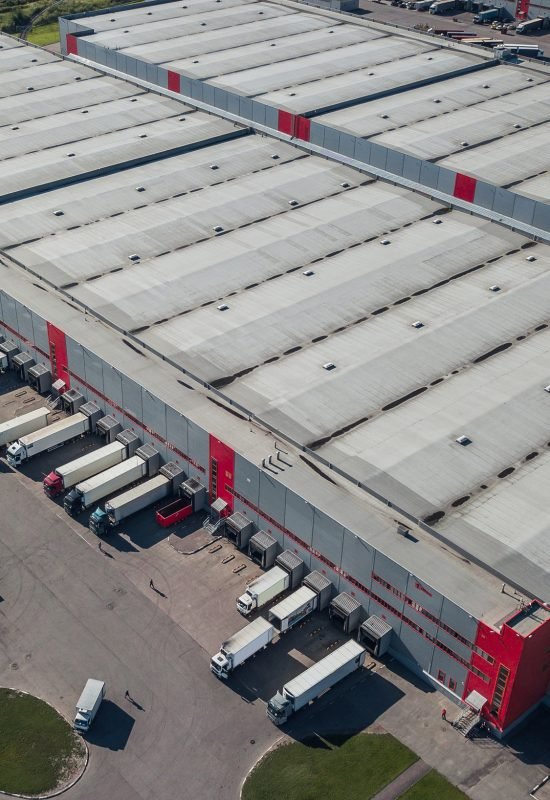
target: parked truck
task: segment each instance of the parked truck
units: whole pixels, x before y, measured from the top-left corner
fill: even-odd
[[[543,18],[535,18],[531,20],[526,20],[518,24],[516,28],[516,34],[524,35],[533,33],[541,29],[544,23]]]
[[[250,583],[245,593],[238,598],[236,602],[238,611],[246,617],[254,610],[260,608],[287,589],[290,585],[290,577],[288,573],[279,566],[275,566],[266,573],[262,575]]]
[[[419,1],[414,4],[414,9],[418,11],[424,11],[429,10],[429,9],[433,2],[433,0],[417,0]]]
[[[473,17],[473,22],[479,24],[484,24],[500,19],[501,14],[502,10],[498,8],[492,8],[480,12]]]
[[[94,476],[99,474],[124,461],[134,453],[139,441],[132,431],[123,431],[115,441],[55,469],[44,478],[43,487],[45,494],[52,498]]]
[[[60,420],[35,432],[21,437],[7,449],[7,462],[13,467],[19,466],[31,458],[42,453],[49,451],[90,432],[94,432],[97,422],[103,415],[94,402],[83,404],[78,412],[69,417]]]
[[[47,407],[42,407],[34,410],[5,422],[0,425],[0,446],[6,445],[17,440],[21,437],[32,433],[43,428],[47,425],[47,418],[50,411]]]
[[[169,462],[161,468],[159,474],[139,485],[113,498],[105,503],[105,511],[99,507],[90,515],[89,527],[92,532],[99,536],[108,534],[123,520],[155,503],[173,493],[175,487],[183,481],[185,474],[179,465],[174,462]]]
[[[78,484],[65,495],[64,502],[64,510],[71,516],[75,516],[104,498],[149,475],[153,475],[158,471],[159,455],[149,444],[137,449],[135,455],[120,463]]]
[[[303,586],[288,597],[284,599],[270,609],[268,613],[268,621],[281,633],[285,633],[318,608],[318,595],[311,589],[306,586]]]
[[[219,652],[211,658],[210,670],[220,679],[227,679],[232,671],[252,656],[271,643],[276,634],[275,628],[263,618],[259,617],[222,644]]]
[[[276,564],[267,572],[250,583],[245,593],[236,600],[237,610],[244,616],[248,616],[253,610],[258,609],[276,597],[288,588],[296,588],[301,582],[304,571],[304,562],[299,556],[289,550],[285,550],[276,557]]]
[[[98,711],[105,694],[105,682],[95,679],[88,679],[84,689],[76,705],[76,712],[73,725],[75,730],[80,733],[84,733],[88,731]]]
[[[434,14],[445,14],[450,12],[456,9],[458,5],[457,0],[437,0],[431,4],[429,8],[429,13]]]
[[[277,692],[267,704],[267,716],[278,726],[284,724],[290,716],[317,698],[344,678],[362,666],[365,660],[366,650],[355,641],[350,640],[326,657],[303,672],[284,686],[281,692]]]

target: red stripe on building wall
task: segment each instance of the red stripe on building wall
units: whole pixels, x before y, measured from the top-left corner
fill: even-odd
[[[235,463],[235,451],[223,442],[210,434],[210,483],[209,490],[212,503],[218,497],[227,502],[230,509],[233,510],[234,475]]]
[[[279,110],[278,113],[278,131],[293,136],[294,134],[294,115],[287,111]]]
[[[167,85],[168,90],[179,93],[180,91],[180,74],[169,70],[168,73],[168,87]]]
[[[528,17],[530,2],[530,0],[518,0],[516,7],[516,18],[524,20]]]
[[[24,337],[16,330],[4,322],[0,320],[0,325],[7,331],[40,354],[46,359],[50,358],[49,354],[44,351],[33,342],[29,340]]]
[[[473,202],[475,194],[476,184],[477,182],[475,178],[459,173],[456,174],[453,196],[468,202]]]
[[[50,358],[52,375],[54,379],[60,378],[65,382],[66,388],[70,388],[70,376],[68,368],[68,360],[65,334],[58,328],[51,323],[47,321],[47,328],[50,351]]]
[[[78,44],[77,37],[72,34],[66,34],[66,48],[67,54],[73,54],[78,55]]]
[[[310,129],[311,123],[310,119],[298,115],[295,119],[295,136],[303,140],[308,141],[310,140]]]

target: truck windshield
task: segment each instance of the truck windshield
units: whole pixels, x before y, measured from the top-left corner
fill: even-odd
[[[268,704],[268,709],[273,715],[274,716],[279,717],[283,716],[283,710],[277,703],[277,705],[269,701]]]

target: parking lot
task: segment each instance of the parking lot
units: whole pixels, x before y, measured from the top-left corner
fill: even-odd
[[[90,800],[100,797],[127,798],[238,798],[241,781],[260,755],[283,735],[265,716],[265,702],[283,683],[332,650],[344,637],[324,613],[315,614],[243,667],[227,684],[218,681],[209,671],[209,660],[222,641],[245,624],[235,607],[235,598],[260,570],[224,539],[216,550],[201,527],[202,514],[189,518],[179,530],[178,544],[184,543],[187,555],[170,546],[170,530],[156,527],[152,508],[134,516],[105,541],[102,552],[86,526],[87,514],[73,520],[42,492],[42,475],[102,441],[87,437],[34,460],[15,473],[1,461],[0,489],[0,684],[29,691],[51,703],[71,720],[75,702],[88,676],[107,682],[107,697],[87,738],[90,749],[90,767],[68,796]],[[300,739],[313,731],[360,730],[373,724],[390,731],[479,800],[511,800],[526,794],[549,771],[546,738],[550,730],[548,714],[542,714],[518,743],[505,747],[494,741],[466,741],[439,718],[444,699],[390,660],[384,665],[367,658],[368,669],[358,672],[293,720],[284,733]],[[0,422],[37,401],[29,390],[0,376]]]
[[[447,15],[433,15],[426,11],[422,12],[399,7],[392,6],[390,0],[359,0],[359,6],[366,19],[378,22],[392,24],[405,29],[414,29],[418,26],[472,31],[475,36],[502,39],[503,43],[518,44],[538,44],[543,50],[546,58],[550,58],[550,28],[528,35],[519,35],[512,31],[505,35],[498,31],[492,31],[490,25],[476,24],[472,22],[475,12],[452,12]]]

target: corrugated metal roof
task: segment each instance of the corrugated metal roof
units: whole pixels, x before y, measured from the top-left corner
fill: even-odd
[[[333,599],[331,601],[330,606],[339,610],[344,614],[349,615],[361,607],[361,603],[347,592],[342,592]]]
[[[251,537],[249,544],[253,544],[259,549],[266,550],[270,548],[274,545],[277,545],[277,541],[264,530],[260,530]]]

